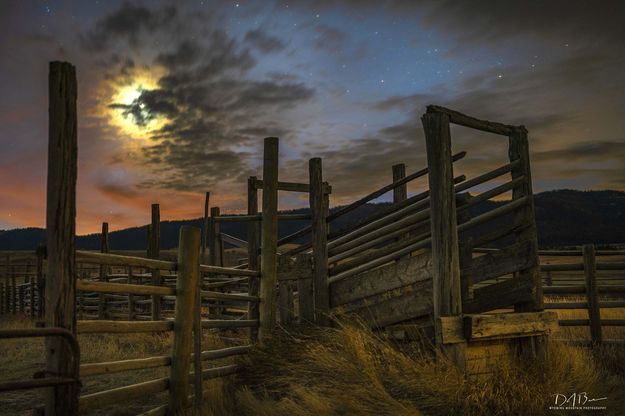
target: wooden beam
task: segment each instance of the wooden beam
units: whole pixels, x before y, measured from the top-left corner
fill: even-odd
[[[160,208],[159,204],[152,204],[151,209],[151,217],[150,238],[148,250],[148,257],[152,259],[160,259]],[[153,320],[161,320],[161,298],[157,295],[152,295],[152,307],[151,311]],[[162,285],[162,280],[160,274],[160,270],[154,269],[152,271],[152,285],[157,286]]]
[[[172,351],[172,362],[170,378],[169,403],[169,409],[172,414],[177,414],[187,407],[189,391],[188,375],[190,371],[190,356],[192,348],[192,332],[194,317],[194,309],[200,306],[196,305],[199,275],[199,261],[201,238],[200,229],[184,225],[180,230],[178,257],[179,266],[176,292],[174,339]]]
[[[261,244],[261,265],[260,294],[261,301],[259,311],[260,327],[259,336],[261,341],[269,336],[276,323],[276,312],[275,308],[277,279],[277,239],[278,231],[277,227],[278,193],[278,177],[279,139],[275,137],[267,137],[264,142],[263,178],[264,184],[263,189],[262,212],[263,217],[262,221]]]
[[[583,248],[584,268],[584,272],[586,288],[586,296],[588,308],[588,313],[590,326],[591,340],[594,345],[600,345],[602,341],[601,314],[598,295],[598,289],[596,275],[596,264],[595,249],[594,245],[584,245]]]
[[[466,344],[442,344],[442,328],[439,324],[439,317],[461,315],[462,309],[459,256],[458,232],[456,213],[456,199],[454,189],[453,160],[451,155],[450,118],[448,114],[427,112],[422,118],[425,134],[429,173],[430,202],[431,218],[431,236],[433,279],[433,300],[436,344],[440,346],[442,351],[463,371],[466,365]]]
[[[247,228],[248,269],[260,271],[259,253],[260,249],[260,224],[255,222],[249,222]],[[253,176],[248,178],[247,201],[247,215],[258,215],[258,193],[257,189],[254,185],[257,179]],[[260,279],[257,277],[250,277],[248,285],[248,292],[251,296],[260,297]],[[248,306],[248,317],[255,320],[259,320],[259,303],[250,303]],[[251,328],[249,333],[251,341],[254,342],[258,339],[258,332],[256,328]]]
[[[76,333],[75,278],[75,227],[76,205],[77,155],[77,87],[75,67],[67,62],[51,62],[49,69],[49,132],[46,225],[48,271],[45,297],[46,301],[45,322],[47,327],[65,328],[71,332]],[[45,407],[47,415],[77,415],[79,388],[77,384],[59,385],[47,390]],[[47,371],[58,376],[70,375],[75,365],[75,359],[69,346],[60,337],[47,337],[46,341]]]
[[[106,222],[102,222],[101,236],[100,253],[109,253],[109,224]],[[98,315],[99,319],[107,319],[107,307],[106,298],[102,293],[99,297],[99,304]],[[108,282],[109,269],[106,265],[102,264],[99,267],[99,276],[100,282]]]
[[[329,303],[328,270],[327,218],[327,212],[322,184],[323,184],[322,163],[321,158],[314,158],[309,160],[310,194],[310,206],[312,217],[312,235],[311,239],[313,252],[313,286],[315,313],[315,320],[317,324],[324,325],[328,325]]]
[[[452,123],[479,130],[502,135],[510,135],[514,130],[520,128],[515,126],[507,125],[500,123],[483,120],[478,119],[444,107],[433,105],[427,105],[427,113],[440,114],[445,114]]]
[[[507,338],[515,338],[545,335],[554,330],[557,326],[558,318],[556,312],[546,311],[541,312],[517,313],[503,313],[483,315],[465,315],[463,321],[465,339],[472,340],[498,339]]]

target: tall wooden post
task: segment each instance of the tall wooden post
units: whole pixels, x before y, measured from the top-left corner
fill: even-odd
[[[109,245],[109,224],[103,221],[101,231],[101,245],[100,249],[101,253],[108,253],[110,248]],[[107,315],[107,309],[106,294],[100,292],[99,297],[98,315],[99,319],[106,319]],[[99,278],[101,282],[108,282],[109,267],[105,265],[99,265]]]
[[[5,279],[4,278],[2,282],[0,282],[0,314],[4,314],[5,312],[5,297],[4,293],[5,289]]]
[[[267,137],[264,142],[263,177],[262,216],[261,249],[261,269],[260,292],[261,303],[259,309],[260,326],[259,331],[259,337],[261,341],[269,336],[276,323],[276,311],[275,307],[276,299],[277,273],[277,237],[278,225],[277,221],[278,197],[278,173],[279,139],[275,137]]]
[[[596,277],[596,264],[595,249],[594,245],[584,245],[583,250],[584,268],[586,291],[588,313],[591,338],[593,345],[600,345],[602,342],[602,333],[600,307],[598,293],[598,289]]]
[[[202,233],[201,258],[201,262],[203,263],[207,261],[206,256],[206,249],[208,245],[209,220],[210,193],[210,192],[206,192],[205,195],[204,214],[203,218]]]
[[[528,136],[525,127],[521,126],[514,129],[513,133],[509,137],[509,162],[519,162],[511,171],[512,180],[523,177],[523,181],[513,189],[512,200],[516,200],[524,197],[528,197],[528,203],[517,211],[513,222],[524,225],[521,231],[514,234],[516,244],[528,240],[531,244],[531,251],[528,255],[533,258],[533,264],[528,268],[517,273],[517,278],[521,280],[527,280],[531,282],[533,296],[531,301],[515,304],[515,311],[520,312],[542,311],[544,307],[542,280],[540,273],[540,263],[538,253],[538,245],[532,185]],[[537,337],[522,338],[517,341],[521,353],[541,359],[546,358],[547,346],[547,336],[535,336]]]
[[[44,317],[45,303],[45,284],[43,264],[44,258],[46,254],[46,250],[45,246],[39,246],[36,251],[37,257],[37,282],[38,304],[38,308],[37,315],[40,319]]]
[[[515,222],[528,225],[514,235],[516,242],[528,241],[532,242],[530,255],[534,259],[533,266],[520,272],[518,276],[523,279],[531,280],[533,288],[533,297],[531,302],[515,305],[515,310],[522,312],[543,310],[543,299],[542,280],[540,274],[540,265],[538,251],[537,233],[535,223],[535,213],[533,197],[529,151],[529,144],[526,129],[522,126],[515,129],[509,137],[509,162],[520,161],[511,171],[512,180],[524,176],[523,181],[513,189],[512,200],[528,197],[528,203],[516,213]]]
[[[160,259],[160,209],[159,204],[152,204],[151,209],[151,216],[150,237],[148,247],[148,257],[152,259]],[[152,295],[152,320],[161,320],[161,295]],[[161,286],[162,282],[160,270],[153,269],[152,272],[152,285]]]
[[[393,203],[396,204],[403,201],[407,199],[407,184],[402,184],[401,186],[394,188],[393,193]],[[393,183],[400,180],[405,178],[406,174],[406,165],[402,163],[403,164],[397,164],[392,166]]]
[[[426,113],[422,118],[425,133],[429,174],[432,246],[433,290],[433,311],[436,342],[446,356],[454,362],[460,369],[464,370],[466,365],[466,342],[454,344],[443,344],[439,317],[456,316],[462,314],[462,307],[459,260],[459,251],[453,169],[451,154],[451,142],[449,122],[449,116],[441,113]]]
[[[210,210],[209,230],[207,235],[209,242],[209,265],[222,266],[223,264],[221,233],[220,223],[216,220],[220,215],[220,207],[212,207]],[[218,300],[214,300],[212,309],[209,306],[209,317],[212,313],[217,316],[222,315],[223,309],[219,306],[221,302]]]
[[[172,361],[169,388],[169,406],[171,414],[179,414],[188,406],[190,360],[192,349],[192,330],[194,317],[195,302],[199,276],[199,262],[201,239],[201,229],[184,225],[180,230],[178,253],[178,271],[176,291],[174,338],[172,353]]]
[[[259,263],[260,233],[259,222],[255,221],[249,221],[247,226],[248,256],[248,268],[256,271],[260,270]],[[248,178],[247,211],[248,215],[258,215],[258,191],[255,185],[257,178],[253,176]],[[260,280],[258,277],[250,277],[248,282],[248,293],[252,296],[259,296]],[[248,320],[259,320],[259,304],[256,302],[248,302]],[[250,328],[250,339],[255,342],[258,338],[258,328]]]
[[[63,62],[51,62],[49,77],[49,132],[46,222],[48,271],[46,289],[46,308],[45,319],[46,327],[61,327],[75,333],[76,329],[75,302],[75,226],[76,204],[77,154],[77,115],[76,110],[77,88],[75,68],[71,64]],[[78,404],[79,386],[71,384],[49,388],[46,397],[46,415],[78,415]],[[68,345],[59,337],[46,338],[47,373],[62,376],[69,375],[75,367],[74,358]]]
[[[322,162],[320,158],[314,158],[309,160],[309,178],[310,190],[309,197],[312,220],[311,224],[312,228],[312,235],[311,239],[313,254],[313,277],[315,316],[315,321],[321,325],[327,325],[329,322],[329,310],[328,261],[327,236],[327,214],[324,191],[322,169]]]

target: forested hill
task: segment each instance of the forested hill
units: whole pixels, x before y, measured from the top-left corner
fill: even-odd
[[[540,247],[568,246],[589,243],[602,244],[625,244],[625,192],[613,191],[590,191],[558,190],[535,194],[535,203]],[[26,228],[0,231],[0,250],[29,250],[44,242],[44,230],[37,228]],[[147,234],[147,226],[141,226],[110,232],[110,247],[115,250],[140,250],[146,248]],[[194,220],[164,221],[161,226],[162,249],[176,248],[178,232],[181,225],[201,226],[201,219]],[[373,212],[389,204],[368,204],[331,223],[333,229],[341,229],[357,223]],[[77,247],[81,249],[99,249],[100,234],[77,236]],[[246,232],[244,223],[222,223],[222,231],[239,238],[246,239]],[[286,221],[280,224],[279,232],[280,236],[286,236],[307,224],[303,221]],[[478,211],[490,210],[501,202],[487,202]],[[307,210],[301,209],[289,213],[302,213]]]

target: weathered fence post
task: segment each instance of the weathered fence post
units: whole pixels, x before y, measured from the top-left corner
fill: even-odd
[[[405,183],[393,189],[393,203],[396,204],[403,201],[407,199],[407,184]],[[402,163],[400,164],[392,165],[392,169],[393,183],[398,181],[405,178],[406,174],[406,165]]]
[[[217,219],[220,215],[220,207],[211,207],[210,212],[209,231],[207,236],[209,241],[209,264],[215,266],[223,266],[223,246],[221,238],[221,226]],[[209,314],[220,315],[224,312],[220,306],[221,302],[218,300],[213,300],[213,307],[209,309]],[[221,292],[221,289],[216,290]]]
[[[46,250],[45,246],[39,246],[36,251],[37,257],[37,281],[38,303],[38,308],[37,315],[40,319],[44,317],[45,303],[45,284],[43,264],[44,258],[46,255]]]
[[[159,204],[152,204],[151,209],[151,222],[148,249],[148,258],[155,259],[160,259],[160,208]],[[161,295],[152,295],[152,320],[161,320]],[[152,269],[152,285],[161,286],[162,282],[160,270]]]
[[[209,220],[210,193],[210,192],[206,192],[205,195],[204,212],[202,228],[202,234],[201,257],[201,263],[207,263],[206,253],[206,249],[208,245]]]
[[[75,302],[75,226],[76,204],[77,154],[77,115],[76,110],[77,88],[75,69],[71,64],[63,62],[51,62],[49,77],[49,131],[46,226],[47,232],[47,254],[48,268],[46,290],[46,308],[45,315],[46,327],[61,327],[75,333],[76,329]],[[46,395],[46,415],[78,415],[78,403],[79,387],[76,383],[51,387]],[[63,376],[71,374],[76,364],[70,348],[60,337],[46,338],[47,366],[48,373]]]
[[[584,270],[586,290],[587,305],[591,338],[593,345],[600,345],[602,342],[602,332],[599,300],[598,293],[598,289],[596,277],[596,264],[595,249],[594,245],[583,245],[583,252]]]
[[[5,312],[4,305],[5,307],[5,284],[4,280],[6,280],[4,278],[2,282],[0,282],[0,314],[4,314]]]
[[[275,326],[276,318],[275,302],[276,298],[277,270],[277,237],[278,173],[279,138],[269,137],[264,140],[263,179],[261,253],[260,305],[259,310],[260,325],[259,330],[259,336],[261,341],[268,336]]]
[[[248,256],[248,268],[256,271],[260,270],[259,263],[260,233],[260,225],[258,221],[249,221],[247,226]],[[248,178],[248,182],[247,211],[248,215],[258,215],[258,191],[255,185],[257,178],[253,176]],[[249,277],[248,284],[248,291],[249,295],[259,297],[260,280],[257,276]],[[259,320],[259,302],[248,302],[248,320]],[[250,338],[254,343],[258,338],[258,328],[252,327],[250,330]]]
[[[447,114],[435,112],[425,114],[422,118],[425,133],[429,174],[432,243],[431,244],[433,276],[433,312],[436,343],[450,360],[457,365],[460,369],[464,370],[466,365],[466,342],[451,344],[443,344],[440,317],[461,315],[462,309],[459,258],[459,251],[453,169],[451,154],[450,120]]]
[[[312,220],[311,222],[312,230],[311,238],[313,257],[313,276],[315,320],[319,325],[327,325],[329,322],[329,314],[330,308],[329,301],[328,268],[327,227],[327,208],[325,202],[322,168],[322,162],[320,158],[312,158],[309,162],[309,182],[310,190],[309,197]]]
[[[178,414],[188,406],[190,361],[192,349],[192,330],[194,318],[194,311],[199,275],[199,262],[201,239],[201,232],[199,228],[187,226],[182,226],[180,230],[178,253],[178,263],[175,310],[174,335],[169,391],[169,406],[171,414]]]
[[[100,249],[101,253],[109,253],[109,224],[103,221],[101,231],[101,238]],[[106,319],[107,315],[107,309],[106,294],[100,292],[99,296],[98,315],[98,319]],[[109,267],[105,265],[99,265],[99,278],[101,282],[108,282]]]

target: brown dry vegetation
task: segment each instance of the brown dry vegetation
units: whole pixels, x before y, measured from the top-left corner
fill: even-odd
[[[310,328],[294,332],[283,330],[270,342],[240,362],[246,370],[238,376],[205,383],[207,402],[202,415],[312,415],[526,415],[559,414],[548,408],[555,393],[588,392],[589,397],[609,397],[602,403],[608,410],[599,414],[619,415],[625,407],[625,349],[607,347],[594,351],[551,342],[547,362],[543,367],[536,363],[510,358],[502,360],[489,378],[466,379],[452,366],[444,362],[435,363],[431,356],[419,348],[408,345],[396,345],[359,326],[345,326],[333,329]],[[168,354],[171,341],[170,336],[144,335],[135,334],[127,336],[79,336],[84,362],[90,362]],[[2,341],[0,353],[1,379],[28,377],[43,366],[41,342],[21,341]],[[96,391],[164,376],[168,370],[162,369],[93,377],[85,380],[84,393]],[[40,403],[39,392],[29,391],[2,396],[0,414],[26,414],[18,410]],[[107,408],[95,414],[120,415],[136,414],[154,407],[167,398],[163,395]],[[204,346],[220,347],[217,339],[206,336]],[[28,321],[2,321],[4,327],[9,325],[23,327]]]

